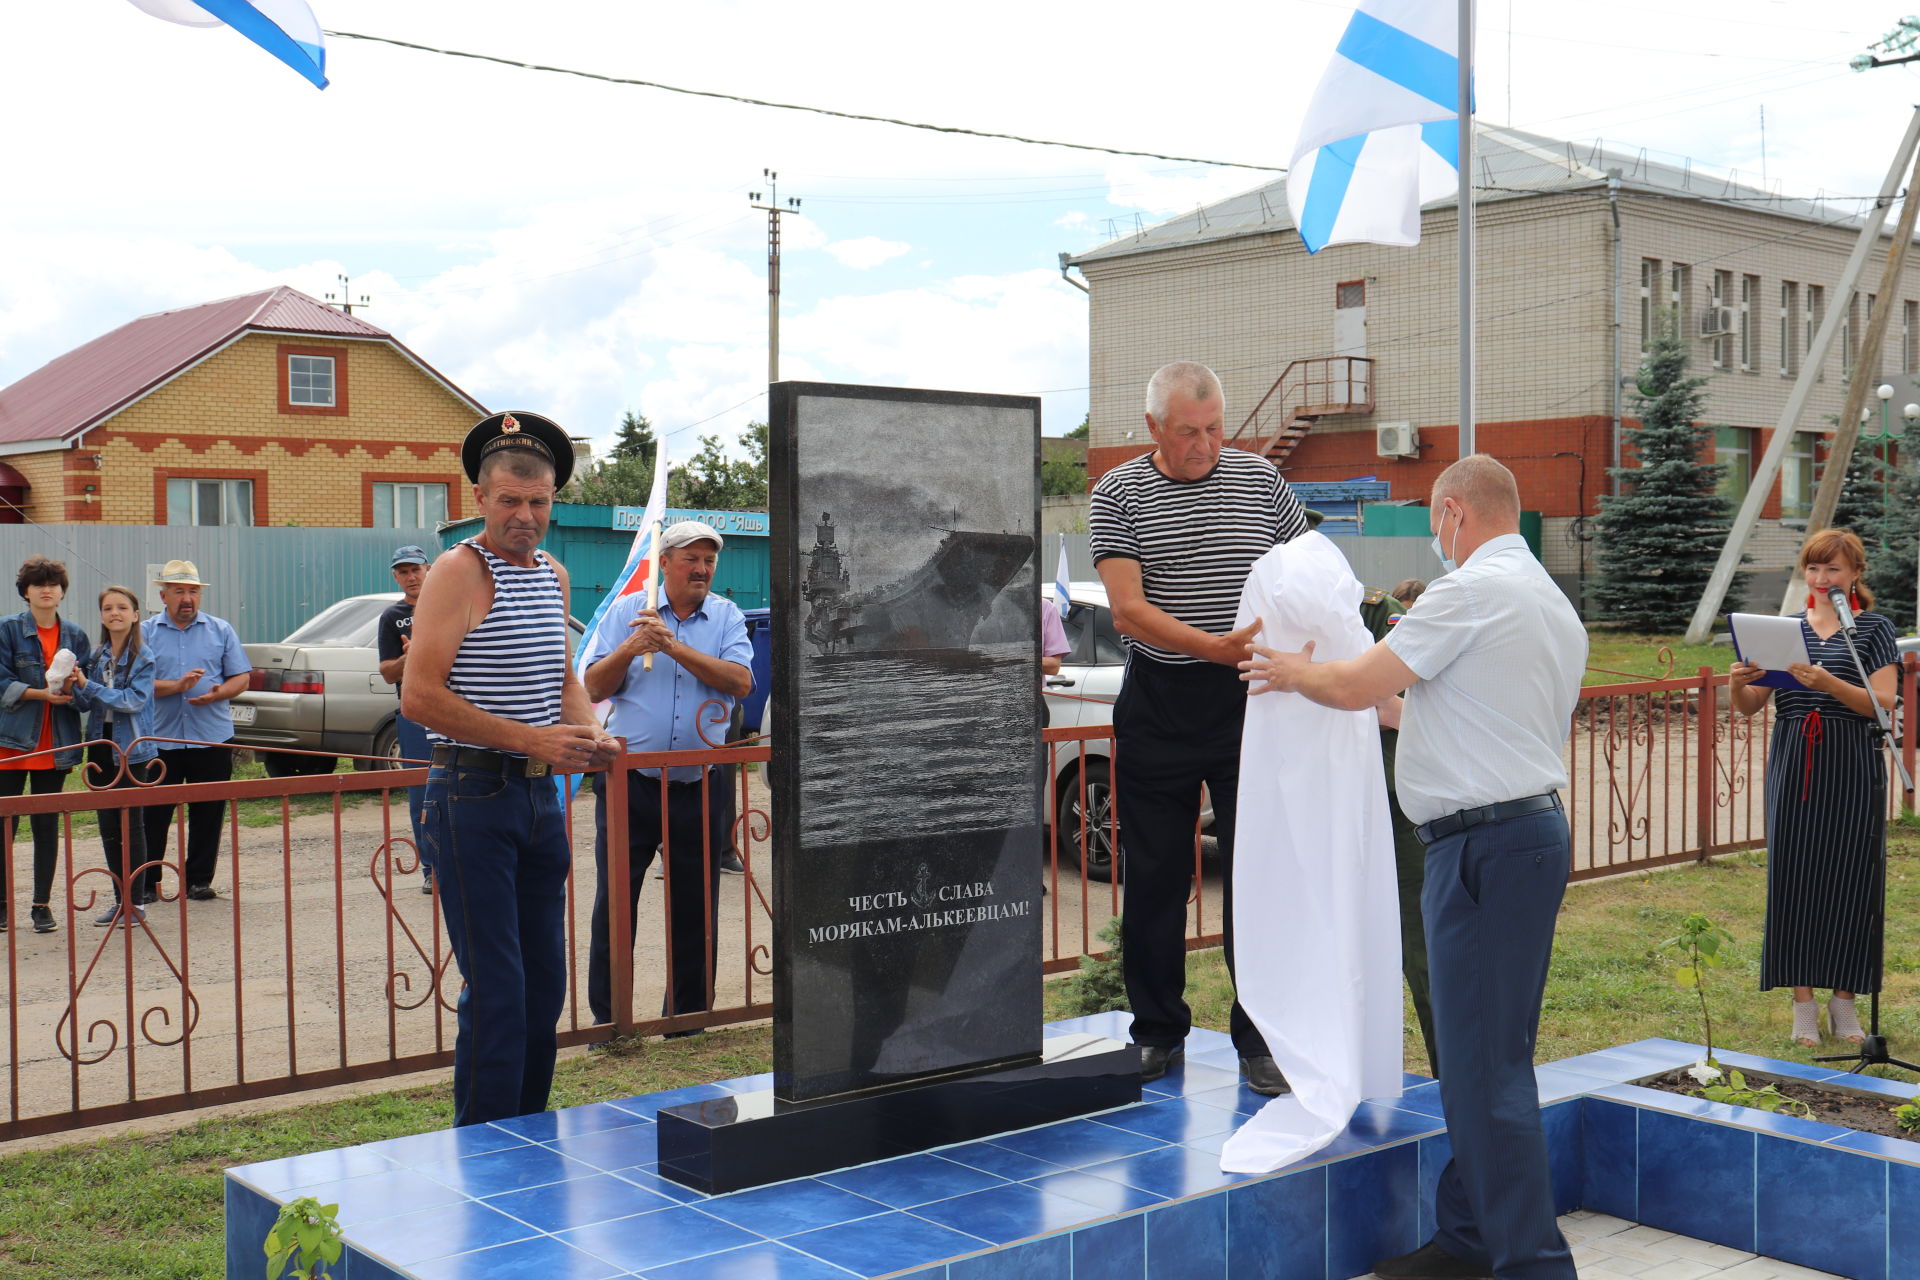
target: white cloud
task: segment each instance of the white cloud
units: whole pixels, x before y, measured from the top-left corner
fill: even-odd
[[[912,246],[903,242],[886,240],[873,236],[862,237],[832,242],[824,247],[841,265],[856,270],[870,269],[909,252]]]

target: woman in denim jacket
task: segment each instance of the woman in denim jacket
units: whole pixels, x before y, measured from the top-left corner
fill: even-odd
[[[79,759],[80,714],[71,707],[71,679],[47,688],[47,668],[61,648],[71,651],[77,663],[89,656],[89,644],[83,631],[57,614],[69,583],[66,566],[38,555],[27,558],[16,575],[16,588],[29,609],[0,621],[0,798],[62,791],[67,773]],[[51,932],[57,927],[49,904],[58,855],[58,814],[41,814],[31,817],[34,853],[31,916],[35,932]],[[11,885],[0,887],[0,930],[6,929]],[[12,816],[9,825],[17,835],[18,817]]]
[[[74,706],[87,712],[87,781],[100,789],[130,789],[158,774],[158,746],[151,740],[156,657],[142,642],[139,598],[125,586],[108,586],[98,596],[102,626],[99,644],[74,683]],[[93,923],[104,928],[119,923],[129,927],[145,919],[144,904],[153,901],[159,866],[148,866],[141,810],[137,805],[96,811],[107,866],[113,877],[114,901]]]

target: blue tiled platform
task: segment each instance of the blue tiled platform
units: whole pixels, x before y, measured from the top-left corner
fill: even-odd
[[[229,1169],[226,1188],[228,1278],[259,1276],[264,1235],[283,1201],[305,1194],[338,1205],[349,1248],[335,1280],[587,1280],[633,1276],[670,1280],[815,1280],[897,1276],[920,1280],[1345,1280],[1429,1237],[1433,1184],[1449,1155],[1435,1083],[1409,1075],[1403,1098],[1363,1103],[1348,1131],[1311,1160],[1259,1178],[1220,1172],[1217,1156],[1229,1132],[1266,1101],[1238,1085],[1236,1055],[1225,1035],[1195,1030],[1183,1069],[1149,1085],[1139,1105],[806,1179],[708,1198],[657,1176],[653,1115],[661,1105],[766,1087],[764,1075]],[[1584,1207],[1796,1262],[1796,1240],[1819,1248],[1817,1265],[1873,1280],[1920,1280],[1920,1217],[1894,1208],[1920,1204],[1920,1147],[1801,1121],[1747,1112],[1624,1084],[1696,1060],[1698,1046],[1653,1039],[1544,1066],[1539,1071],[1558,1211]],[[1049,1034],[1084,1032],[1126,1038],[1126,1016],[1111,1014],[1051,1024]],[[1723,1053],[1724,1062],[1820,1079],[1833,1071]],[[1832,1222],[1859,1246],[1835,1268]]]

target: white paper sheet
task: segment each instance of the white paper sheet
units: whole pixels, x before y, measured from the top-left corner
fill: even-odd
[[[1770,671],[1784,671],[1792,664],[1809,664],[1810,658],[1805,642],[1802,620],[1798,617],[1784,617],[1735,613],[1728,618],[1739,655],[1744,660]]]

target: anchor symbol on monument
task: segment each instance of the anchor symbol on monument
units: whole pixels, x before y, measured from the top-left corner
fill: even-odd
[[[932,905],[937,900],[930,883],[930,872],[927,864],[923,863],[918,868],[910,900],[918,907],[924,909]]]

